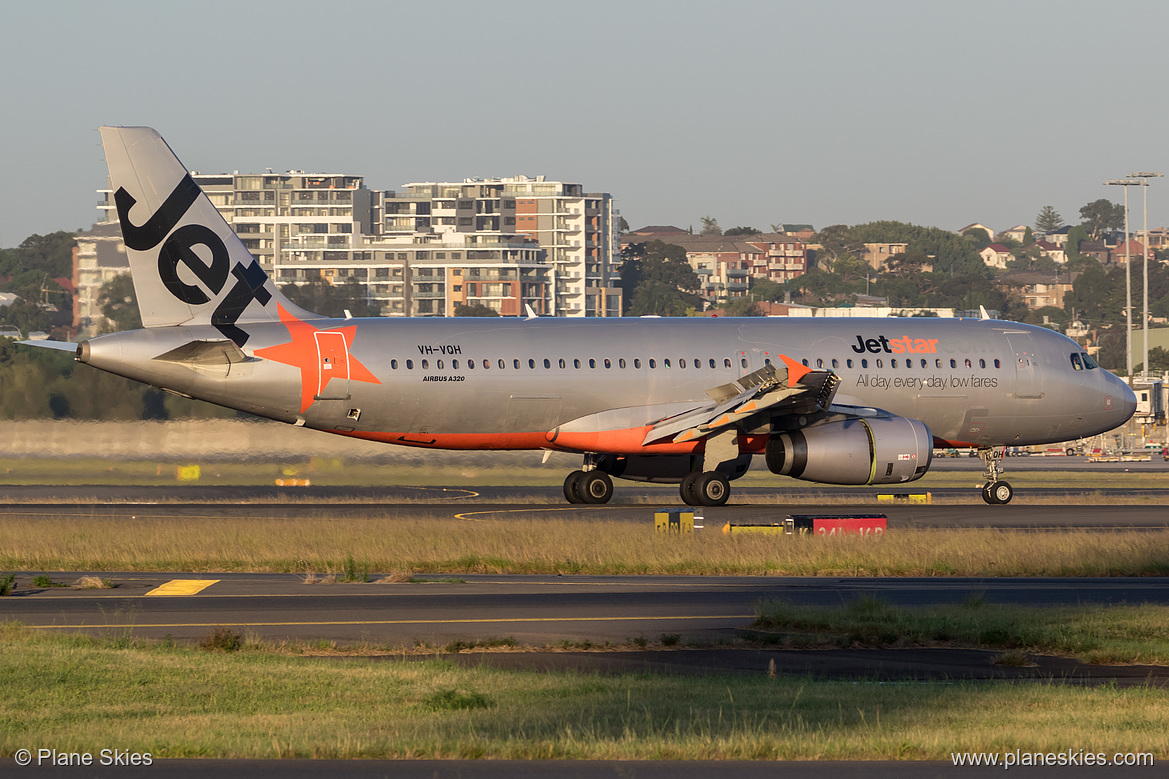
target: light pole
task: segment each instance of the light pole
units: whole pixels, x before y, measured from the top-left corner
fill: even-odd
[[[1127,376],[1131,378],[1133,373],[1132,348],[1131,309],[1132,305],[1131,296],[1131,263],[1130,258],[1128,202],[1127,187],[1140,185],[1141,181],[1132,179],[1106,180],[1105,185],[1115,185],[1125,187],[1124,192],[1125,235],[1126,281],[1126,358]]]
[[[1149,372],[1149,336],[1148,332],[1149,320],[1148,279],[1149,265],[1150,239],[1147,215],[1147,196],[1148,178],[1160,177],[1164,174],[1144,171],[1128,174],[1128,178],[1141,180],[1143,197],[1144,238],[1143,245],[1144,264],[1143,271],[1144,312],[1143,331],[1144,348],[1143,353],[1143,367],[1142,376],[1147,379]]]

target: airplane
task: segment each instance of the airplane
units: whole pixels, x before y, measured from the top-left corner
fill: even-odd
[[[273,420],[361,439],[429,449],[559,451],[582,455],[583,465],[566,476],[562,492],[570,503],[606,504],[613,496],[613,479],[677,484],[687,505],[720,506],[730,499],[730,482],[744,474],[758,454],[772,473],[807,481],[846,485],[896,484],[917,480],[929,470],[934,447],[976,447],[986,469],[982,497],[987,504],[1010,503],[1014,488],[998,475],[1004,447],[1059,442],[1103,433],[1125,423],[1136,410],[1135,395],[1122,380],[1100,367],[1076,342],[1045,328],[985,318],[798,318],[327,318],[297,307],[274,285],[158,133],[146,127],[102,127],[100,132],[144,328],[98,336],[76,343],[36,341],[25,345],[71,350],[81,363],[166,390]]]

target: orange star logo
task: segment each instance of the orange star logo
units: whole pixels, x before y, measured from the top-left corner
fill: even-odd
[[[255,355],[277,362],[299,368],[301,373],[301,413],[308,409],[317,398],[323,395],[331,380],[346,381],[353,380],[381,384],[377,377],[349,353],[356,331],[356,325],[332,330],[322,330],[297,319],[278,304],[279,317],[289,331],[290,342],[257,350]]]

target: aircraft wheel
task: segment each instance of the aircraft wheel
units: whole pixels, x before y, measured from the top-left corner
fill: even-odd
[[[1013,489],[1010,484],[1004,481],[997,481],[990,484],[987,489],[987,493],[995,504],[1004,505],[1010,502],[1013,497]]]
[[[680,485],[680,494],[682,499],[687,505],[694,506],[702,505],[695,490],[695,484],[697,480],[702,474],[697,472],[686,474]]]
[[[702,473],[695,481],[692,489],[700,505],[709,506],[722,506],[728,501],[730,494],[730,485],[727,477],[716,471]]]
[[[603,504],[609,502],[613,494],[613,485],[609,476],[601,471],[594,470],[583,474],[578,484],[578,490],[583,503],[590,504]]]
[[[583,502],[583,498],[580,491],[580,485],[582,478],[586,475],[584,471],[580,470],[572,471],[566,478],[563,487],[564,495],[568,502],[572,504],[578,504]]]
[[[981,490],[982,498],[987,504],[994,504],[994,500],[990,492],[991,483],[988,482],[982,486]]]

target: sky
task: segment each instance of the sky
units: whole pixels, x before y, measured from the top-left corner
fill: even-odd
[[[0,38],[0,247],[14,247],[30,234],[86,228],[97,218],[95,190],[107,185],[97,128],[104,124],[155,126],[189,169],[211,173],[301,170],[362,175],[370,189],[395,189],[408,182],[540,174],[611,194],[631,227],[666,224],[700,228],[702,216],[714,216],[723,228],[781,223],[852,224],[888,219],[955,230],[977,221],[998,230],[1031,223],[1046,204],[1076,224],[1081,206],[1104,196],[1120,203],[1123,190],[1102,183],[1141,170],[1168,173],[1166,57],[1155,36],[1169,26],[1169,5],[1160,0],[956,2],[897,0],[814,0],[807,2],[580,0],[320,3],[314,0],[176,3],[107,0],[103,3],[17,0],[6,3]],[[1149,187],[1149,224],[1169,224],[1168,178]],[[1134,189],[1134,230],[1141,217]]]

